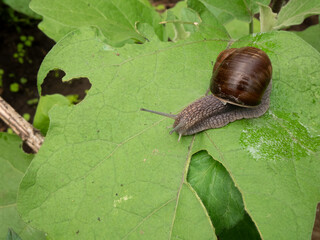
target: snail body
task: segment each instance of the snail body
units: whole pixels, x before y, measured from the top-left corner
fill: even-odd
[[[228,49],[219,54],[215,63],[211,80],[210,87],[212,94],[197,100],[190,104],[177,115],[170,114],[144,109],[141,110],[157,114],[175,119],[173,130],[169,133],[178,132],[180,141],[181,135],[191,135],[209,129],[222,127],[233,121],[245,118],[254,118],[259,117],[265,113],[269,107],[269,98],[272,86],[271,82],[272,72],[272,67],[270,59],[265,52],[257,48],[251,47],[244,47],[238,49],[234,48]]]

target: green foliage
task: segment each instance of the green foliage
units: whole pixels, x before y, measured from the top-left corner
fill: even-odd
[[[2,69],[0,69],[0,87],[2,87],[3,83],[3,78],[4,70]]]
[[[231,38],[238,39],[247,35],[249,31],[248,23],[235,19],[233,19],[233,20],[225,24],[225,26]],[[260,32],[260,23],[257,19],[253,19],[254,31],[252,32],[256,33]]]
[[[320,199],[319,181],[320,111],[318,105],[320,96],[319,73],[320,53],[293,33],[275,31],[246,35],[242,22],[250,22],[260,6],[268,5],[269,1],[242,1],[190,0],[179,4],[160,18],[145,0],[117,1],[110,0],[106,2],[63,0],[54,1],[33,0],[30,6],[44,18],[40,26],[46,34],[59,41],[45,58],[38,73],[38,90],[49,71],[61,68],[66,74],[63,81],[86,76],[93,85],[80,105],[70,105],[69,100],[59,95],[41,97],[34,123],[43,133],[47,133],[45,142],[29,167],[20,185],[18,197],[18,209],[24,221],[47,233],[50,239],[124,239],[217,239],[291,239],[310,239],[317,203]],[[168,112],[177,113],[191,102],[203,96],[207,89],[212,70],[212,63],[220,52],[228,47],[254,46],[266,51],[273,64],[273,86],[269,111],[261,118],[237,121],[222,128],[209,130],[195,135],[183,137],[178,144],[176,134],[169,136],[167,126],[172,125],[172,120],[139,111],[141,107]],[[264,15],[261,26],[264,32],[282,28],[295,23],[317,9],[317,2],[313,0],[299,5],[302,1],[294,0],[279,12],[278,21],[266,6],[261,11]],[[21,171],[19,180],[12,181],[11,197],[16,195],[16,187],[25,171]],[[27,45],[28,37],[21,36],[23,47]],[[175,42],[166,42],[168,36]],[[124,44],[137,42],[145,44]]]
[[[52,107],[57,106],[68,106],[70,105],[70,101],[65,97],[59,94],[53,94],[55,95],[51,95],[41,96],[38,104],[36,113],[35,115],[33,125],[38,129],[45,135],[47,133],[49,126],[50,121],[49,118],[49,111]]]
[[[318,23],[317,25],[311,26],[306,29],[306,30],[299,32],[295,32],[295,34],[296,34],[307,42],[317,50],[320,52],[320,40],[319,42],[320,36],[320,26]]]
[[[18,234],[23,240],[44,239],[44,234],[33,228],[28,224],[24,223],[20,217],[16,209],[16,199],[18,187],[23,176],[33,157],[33,155],[29,155],[23,152],[21,148],[22,142],[18,136],[5,133],[0,133],[0,153],[1,151],[0,160],[0,199],[0,233],[1,239],[5,239],[5,235],[9,239],[17,239]]]
[[[165,38],[163,26],[159,24],[160,18],[156,11],[143,1],[128,1],[110,0],[101,2],[88,0],[83,1],[73,0],[59,0],[55,1],[37,0],[33,0],[30,5],[31,9],[43,16],[43,20],[38,27],[50,37],[57,41],[67,34],[69,32],[79,27],[88,26],[97,26],[105,37],[104,41],[106,41],[111,45],[120,46],[129,42],[137,42],[141,43],[145,42],[145,38],[136,30],[136,23],[146,23],[153,27],[159,39],[164,40]]]
[[[29,105],[37,104],[39,100],[38,98],[33,98],[35,99],[29,99],[27,102],[28,106]]]
[[[259,5],[260,9],[260,14],[261,28],[261,32],[267,32],[273,30],[273,28],[276,24],[276,22],[277,14],[273,13],[271,8],[268,6],[261,4]]]
[[[23,64],[24,62],[24,60],[26,60],[30,63],[32,63],[32,59],[31,61],[26,55],[26,48],[24,47],[31,47],[32,45],[33,40],[34,42],[34,38],[35,37],[31,36],[26,37],[28,36],[21,35],[20,38],[21,42],[17,44],[17,52],[13,54],[13,57],[18,59],[19,63]]]
[[[281,10],[278,15],[276,25],[273,27],[276,29],[280,29],[291,26],[292,25],[296,25],[302,23],[305,18],[312,15],[320,14],[320,1],[318,0],[311,0],[307,1],[303,0],[290,0]]]
[[[261,31],[270,31],[274,29],[281,29],[286,28],[292,25],[296,25],[302,23],[305,18],[312,15],[320,14],[320,2],[317,0],[311,0],[307,1],[301,0],[290,0],[281,10],[278,14],[272,13],[271,7],[261,4],[260,3],[261,27]]]
[[[20,83],[23,84],[27,83],[28,80],[26,78],[22,77],[21,79],[20,77]]]
[[[257,13],[259,9],[257,3],[269,4],[270,0],[248,0],[244,1],[240,0],[223,0],[225,1],[217,0],[198,0],[207,7],[213,14],[218,16],[223,13],[223,14],[227,14],[238,19],[246,22],[250,22],[252,20],[252,16],[256,13]],[[227,20],[230,21],[230,17],[226,17],[228,19],[223,22],[224,24]],[[225,16],[221,17],[225,18]]]
[[[19,84],[17,83],[14,83],[10,84],[10,91],[13,92],[18,92],[19,90]]]
[[[8,134],[14,134],[13,130],[10,128],[8,128],[7,131]]]
[[[3,2],[10,6],[12,8],[16,11],[17,11],[26,15],[32,18],[40,19],[41,17],[41,16],[32,11],[29,7],[29,4],[31,0],[3,0]]]
[[[25,113],[24,112],[23,117],[26,121],[29,121],[30,119],[30,114],[29,113]]]
[[[319,181],[319,162],[315,161],[319,146],[319,123],[316,119],[320,112],[316,104],[319,88],[314,88],[304,92],[312,83],[315,87],[320,74],[316,70],[320,61],[319,54],[293,34],[282,32],[259,34],[241,39],[233,43],[232,47],[251,45],[261,48],[268,53],[274,65],[273,89],[269,114],[257,119],[238,121],[220,129],[211,130],[196,135],[194,144],[190,144],[192,137],[185,137],[177,144],[177,135],[169,136],[166,127],[173,121],[138,111],[142,107],[176,113],[193,100],[201,97],[207,88],[211,73],[211,62],[229,42],[221,41],[223,33],[217,32],[204,40],[201,36],[213,34],[200,26],[199,32],[183,42],[167,43],[155,41],[141,45],[127,45],[121,48],[112,48],[104,43],[104,36],[95,28],[79,30],[70,34],[57,44],[44,61],[39,72],[39,86],[50,69],[59,68],[66,72],[65,80],[87,75],[93,85],[81,104],[71,107],[54,107],[50,112],[51,122],[45,143],[30,167],[20,187],[19,209],[25,220],[32,220],[33,225],[46,230],[54,239],[62,235],[68,238],[75,238],[79,229],[84,238],[90,238],[93,233],[90,229],[95,229],[95,233],[116,238],[116,234],[137,238],[143,233],[145,238],[166,238],[176,232],[175,227],[195,219],[203,223],[191,231],[195,234],[208,233],[210,223],[201,209],[201,203],[193,194],[184,176],[181,182],[181,177],[188,169],[188,146],[192,153],[204,149],[227,169],[243,197],[245,208],[256,224],[264,239],[285,238],[309,238],[313,223],[316,204],[320,197],[319,189],[313,183]],[[192,218],[183,218],[180,212],[184,202],[188,203],[190,209],[183,214],[192,214]],[[299,83],[301,91],[297,96],[294,86]],[[296,219],[296,214],[306,216]],[[303,194],[295,194],[303,188]],[[125,225],[113,224],[125,221]],[[38,198],[29,198],[36,193]],[[102,222],[96,222],[99,216]],[[68,226],[63,225],[67,220]]]

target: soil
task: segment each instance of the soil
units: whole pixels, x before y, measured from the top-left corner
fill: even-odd
[[[3,71],[3,74],[0,74],[0,96],[6,101],[22,116],[28,114],[30,117],[28,121],[32,123],[36,109],[39,97],[37,86],[37,73],[41,63],[44,58],[49,51],[54,46],[55,42],[49,38],[36,27],[40,21],[28,18],[28,17],[13,11],[8,7],[0,2],[0,54],[0,67]],[[65,74],[60,70],[49,72],[42,85],[42,95],[58,93],[66,96],[71,95],[77,95],[80,102],[85,96],[85,90],[90,89],[91,85],[87,78],[75,79],[69,82],[63,83],[61,79]],[[8,126],[0,119],[0,132],[7,132]],[[27,46],[23,40],[23,36],[35,39],[31,42],[31,46]],[[20,60],[14,56],[19,52],[21,53]],[[17,46],[23,44],[22,50]],[[15,84],[16,90],[11,89]]]
[[[38,70],[43,59],[53,46],[55,42],[49,38],[39,30],[37,26],[39,21],[27,17],[12,10],[1,2],[0,9],[0,96],[10,104],[20,115],[29,114],[29,122],[33,123],[33,118],[35,113],[39,97],[36,80]],[[42,86],[42,95],[57,93],[65,95],[70,95],[77,94],[80,100],[85,97],[85,90],[91,87],[87,78],[76,79],[68,83],[62,83],[63,71],[58,71],[51,71],[47,76]],[[319,22],[318,16],[313,16],[308,18],[300,25],[290,27],[290,31],[300,31]],[[320,203],[317,209],[317,215],[313,233],[312,240],[320,240]],[[153,5],[163,4],[166,9],[174,6],[178,0],[154,0]],[[22,36],[33,37],[31,46],[27,45]],[[0,132],[6,132],[8,128],[0,119]],[[20,53],[20,59],[15,56]],[[22,49],[17,46],[23,44]]]

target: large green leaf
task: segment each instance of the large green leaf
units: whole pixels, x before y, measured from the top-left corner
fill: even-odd
[[[7,236],[9,228],[14,230],[23,239],[44,239],[44,234],[33,228],[28,224],[24,223],[20,217],[16,209],[16,197],[20,182],[25,172],[33,157],[33,155],[29,155],[23,152],[21,148],[22,142],[18,136],[0,132],[0,203],[0,238],[3,239]],[[11,231],[12,237],[15,234]]]
[[[203,38],[202,31],[187,40],[175,43],[151,42],[141,45],[128,45],[119,49],[115,49],[104,43],[104,36],[95,28],[85,28],[71,33],[58,43],[46,57],[39,72],[39,87],[50,69],[59,68],[66,72],[65,80],[81,76],[89,78],[92,86],[84,100],[76,106],[66,107],[57,106],[50,111],[51,122],[45,142],[29,168],[20,186],[18,206],[23,218],[37,227],[46,231],[53,239],[82,237],[86,239],[108,237],[112,239],[126,238],[137,239],[174,239],[182,236],[186,239],[206,239],[213,238],[213,230],[208,216],[197,195],[186,181],[190,154],[204,149],[225,167],[242,195],[245,209],[251,217],[263,239],[306,239],[310,238],[317,203],[320,199],[319,182],[320,163],[318,158],[320,142],[318,137],[320,126],[318,105],[320,88],[318,83],[320,58],[319,53],[295,35],[287,32],[261,34],[238,40],[233,47],[252,45],[265,50],[272,60],[274,71],[270,111],[261,118],[234,122],[223,128],[211,130],[196,135],[194,143],[191,136],[185,137],[178,143],[178,135],[168,135],[167,127],[173,120],[138,111],[141,107],[175,113],[192,101],[202,96],[206,92],[212,69],[212,62],[227,45],[224,33],[217,31],[215,36],[210,32],[211,38]]]
[[[102,1],[86,0],[82,1],[74,0],[57,0],[53,1],[39,0],[32,0],[30,6],[32,10],[43,16],[43,21],[40,23],[39,28],[50,37],[56,41],[60,39],[69,32],[79,27],[92,26],[98,27],[104,35],[109,44],[114,45],[120,45],[127,42],[137,41],[142,42],[146,41],[136,28],[136,23],[147,23],[154,27],[156,34],[161,40],[165,40],[163,29],[163,26],[159,24],[160,20],[160,17],[157,12],[144,2],[137,0],[114,0]]]
[[[46,140],[33,162],[21,185],[20,192],[20,210],[25,219],[41,229],[45,229],[52,238],[74,238],[81,234],[83,238],[89,239],[93,237],[102,238],[106,236],[112,239],[127,237],[134,238],[159,239],[171,237],[173,239],[183,236],[190,239],[199,236],[203,239],[214,239],[214,232],[209,218],[198,197],[185,181],[186,169],[189,156],[186,146],[188,143],[177,145],[177,138],[170,138],[165,127],[169,122],[158,121],[156,117],[141,113],[138,109],[143,106],[155,108],[159,99],[170,106],[171,99],[162,98],[168,90],[154,87],[163,81],[164,86],[173,83],[170,91],[173,97],[177,88],[184,92],[190,101],[206,90],[207,79],[211,71],[211,61],[228,43],[224,41],[205,41],[178,43],[169,43],[153,42],[141,45],[128,45],[120,49],[114,49],[105,44],[99,30],[85,29],[72,33],[56,45],[44,61],[39,74],[39,85],[53,64],[66,72],[65,80],[74,76],[87,76],[93,84],[86,98],[78,105],[70,107],[55,106],[50,112],[51,121]],[[192,93],[190,87],[178,80],[185,76],[191,77],[205,80],[202,87]],[[194,51],[194,46],[200,50],[199,54],[185,63],[185,54]],[[179,94],[175,100],[179,109],[185,104],[185,98],[180,98]],[[196,58],[203,64],[196,72],[192,67]],[[205,52],[210,52],[205,61],[203,57]],[[127,87],[128,81],[132,81],[132,87]],[[73,51],[72,61],[68,58]],[[194,89],[199,84],[194,82]],[[151,137],[158,133],[158,138]]]
[[[314,15],[320,14],[320,1],[318,0],[290,0],[281,10],[278,15],[277,22],[274,28],[279,29],[302,23],[305,18],[309,16]]]
[[[225,23],[231,20],[229,16],[231,15],[239,20],[247,22],[250,22],[254,14],[258,12],[259,8],[257,4],[258,3],[262,3],[267,5],[270,1],[271,0],[223,0],[225,1],[217,0],[198,0],[201,2],[214,14],[220,19],[222,14],[222,23]]]

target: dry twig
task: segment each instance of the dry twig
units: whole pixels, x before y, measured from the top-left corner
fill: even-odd
[[[16,134],[20,136],[23,141],[24,141],[37,153],[40,148],[40,147],[44,140],[44,138],[41,134],[39,130],[36,129],[20,115],[2,98],[0,96],[0,117]]]

